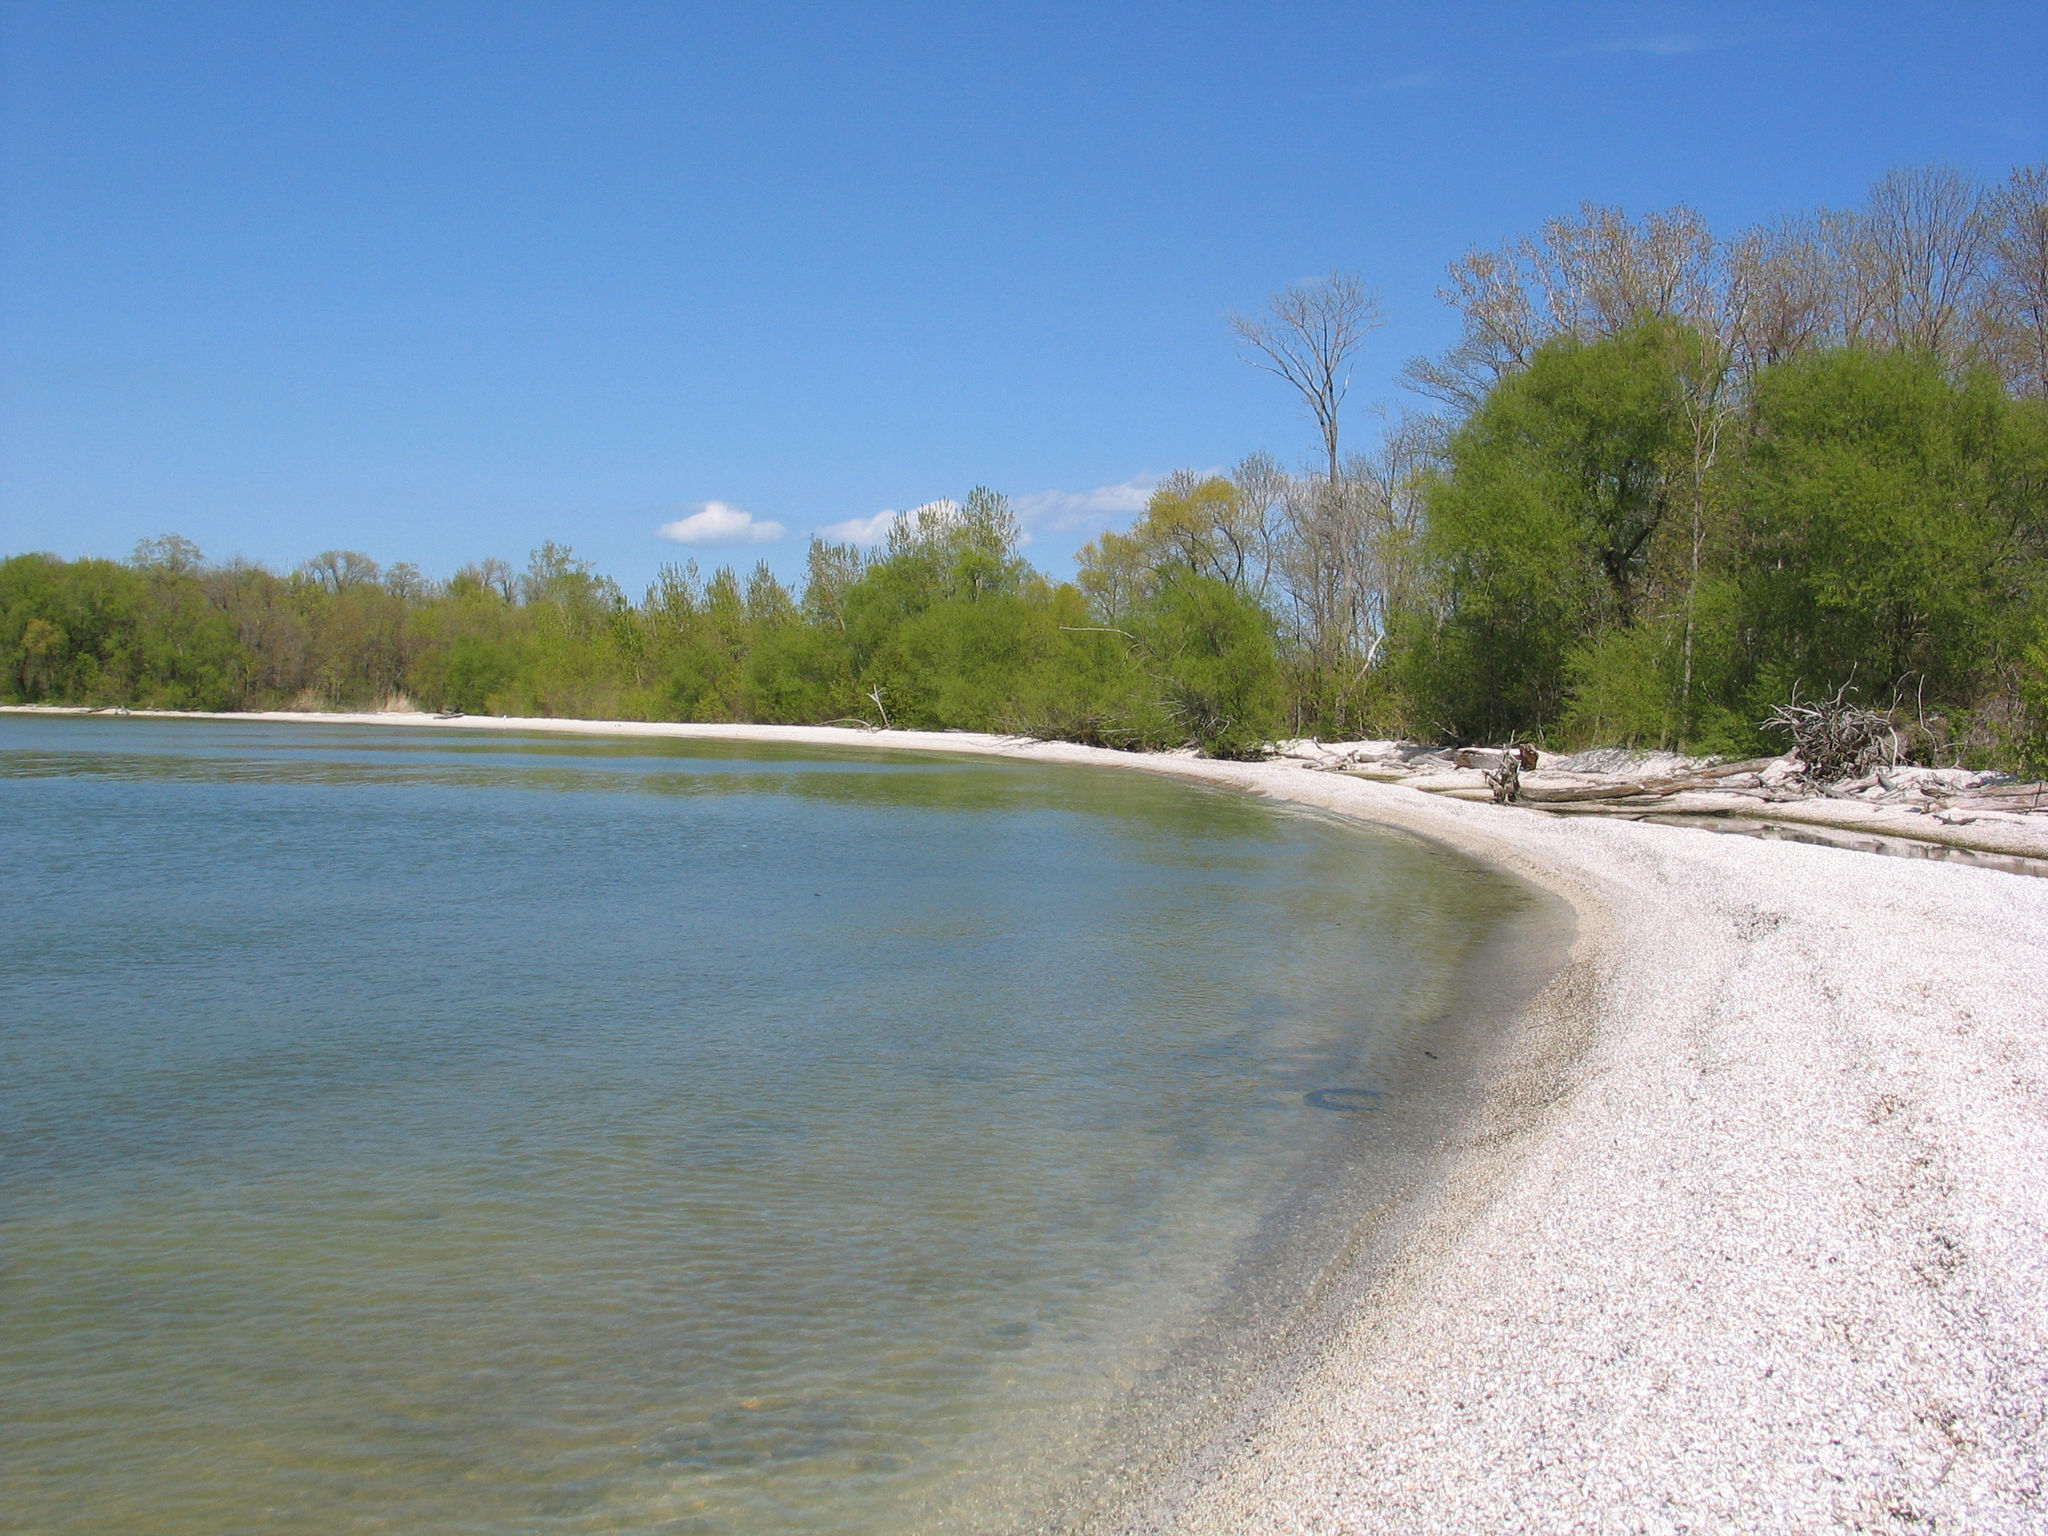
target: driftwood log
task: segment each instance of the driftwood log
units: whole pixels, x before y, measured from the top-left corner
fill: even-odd
[[[2007,775],[1879,762],[1856,777],[1823,778],[1794,753],[1719,764],[1664,757],[1655,772],[1576,765],[1572,759],[1542,759],[1532,746],[1439,748],[1401,740],[1324,744],[1304,739],[1275,745],[1274,756],[1313,770],[1346,773],[1383,782],[1408,782],[1427,792],[1572,813],[1642,816],[1689,792],[1711,798],[1692,801],[1689,808],[1708,814],[1731,814],[1746,800],[1756,809],[1738,814],[1769,816],[1769,806],[1826,799],[1857,803],[1874,810],[1932,814],[1947,823],[1980,816],[2012,818],[2048,815],[2048,784],[2015,783]],[[1457,769],[1477,772],[1461,782]]]
[[[1762,784],[1740,785],[1729,782],[1744,777],[1758,777],[1781,760],[1767,758],[1703,767],[1683,774],[1645,779],[1621,779],[1598,784],[1561,787],[1521,784],[1521,798],[1531,803],[1583,803],[1664,798],[1688,791],[1753,792],[1763,795],[1770,792]]]

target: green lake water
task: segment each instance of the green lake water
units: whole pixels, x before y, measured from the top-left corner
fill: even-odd
[[[1358,1133],[1452,1001],[1473,947],[1529,898],[1501,878],[1441,850],[1140,773],[709,743],[17,715],[0,723],[0,1530],[64,1532],[897,1532],[1000,1529],[1037,1520],[1170,1356],[1185,1357],[1273,1220]]]

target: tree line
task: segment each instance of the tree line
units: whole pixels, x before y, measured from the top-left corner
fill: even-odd
[[[332,551],[283,576],[249,565],[210,566],[182,539],[151,540],[127,563],[20,555],[0,563],[0,693],[10,699],[224,708],[381,703],[392,696],[464,712],[966,728],[1241,754],[1280,734],[1631,745],[1744,754],[1767,745],[1759,723],[1775,705],[1848,687],[1905,719],[1928,756],[2018,767],[2048,762],[2048,167],[2027,167],[1989,188],[1943,168],[1892,172],[1857,209],[1810,214],[1721,239],[1685,207],[1634,219],[1591,204],[1525,238],[1453,262],[1443,294],[1464,322],[1457,345],[1405,374],[1434,410],[1386,416],[1371,452],[1345,452],[1339,429],[1349,365],[1377,321],[1377,297],[1348,273],[1282,291],[1263,314],[1232,320],[1249,358],[1300,392],[1320,435],[1316,460],[1299,473],[1258,452],[1225,473],[1168,476],[1136,523],[1085,548],[1073,582],[1055,582],[1026,563],[1008,502],[986,489],[900,517],[878,551],[813,540],[796,590],[770,572],[667,566],[637,603],[562,546],[544,545],[522,573],[490,560],[434,584],[413,568]]]
[[[207,565],[187,540],[147,540],[129,562],[22,555],[0,562],[0,660],[8,698],[190,709],[389,707],[401,703],[473,713],[601,718],[856,724],[1005,731],[1137,748],[1196,743],[1219,753],[1252,751],[1277,717],[1277,662],[1265,613],[1233,587],[1195,571],[1166,575],[1104,625],[1075,584],[1051,582],[1020,557],[1018,522],[1004,497],[979,487],[962,503],[936,502],[897,519],[879,551],[813,540],[804,584],[793,592],[763,562],[744,578],[728,566],[705,578],[694,563],[666,566],[638,603],[563,546],[544,544],[522,572],[488,560],[435,585],[404,564],[385,569],[356,552],[328,552],[283,577],[252,564]]]

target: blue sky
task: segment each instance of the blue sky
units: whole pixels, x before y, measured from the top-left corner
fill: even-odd
[[[1387,316],[1356,372],[1347,432],[1361,447],[1404,359],[1448,345],[1456,324],[1433,295],[1446,261],[1592,199],[1638,211],[1688,201],[1724,231],[1802,207],[1851,203],[1890,165],[1946,160],[1985,178],[2048,156],[2048,9],[2040,5],[550,5],[0,4],[0,549],[118,556],[163,531],[282,568],[336,546],[446,574],[463,561],[563,540],[635,591],[668,558],[800,568],[805,534],[989,484],[1017,498],[1048,570],[1173,467],[1222,465],[1259,446],[1303,462],[1316,442],[1299,403],[1239,359],[1224,318],[1288,282],[1344,265],[1383,289]],[[684,547],[657,531],[694,516],[694,530],[783,529],[781,540]]]

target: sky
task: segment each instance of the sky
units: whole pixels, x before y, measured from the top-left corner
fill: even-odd
[[[1348,446],[1370,446],[1376,406],[1421,405],[1397,383],[1404,361],[1452,343],[1457,321],[1435,296],[1447,262],[1593,200],[1637,213],[1687,202],[1726,232],[1791,211],[1852,204],[1892,165],[1947,162],[1988,180],[2048,156],[2048,5],[676,4],[29,4],[0,0],[0,551],[126,557],[139,540],[170,532],[282,571],[333,547],[446,575],[465,562],[561,541],[636,592],[666,560],[801,570],[809,535],[878,537],[889,513],[988,484],[1019,507],[1034,562],[1063,576],[1079,543],[1131,518],[1164,472],[1226,465],[1259,447],[1306,464],[1318,441],[1299,399],[1242,360],[1226,321],[1286,284],[1344,267],[1380,289],[1387,319],[1360,356],[1345,413]]]

